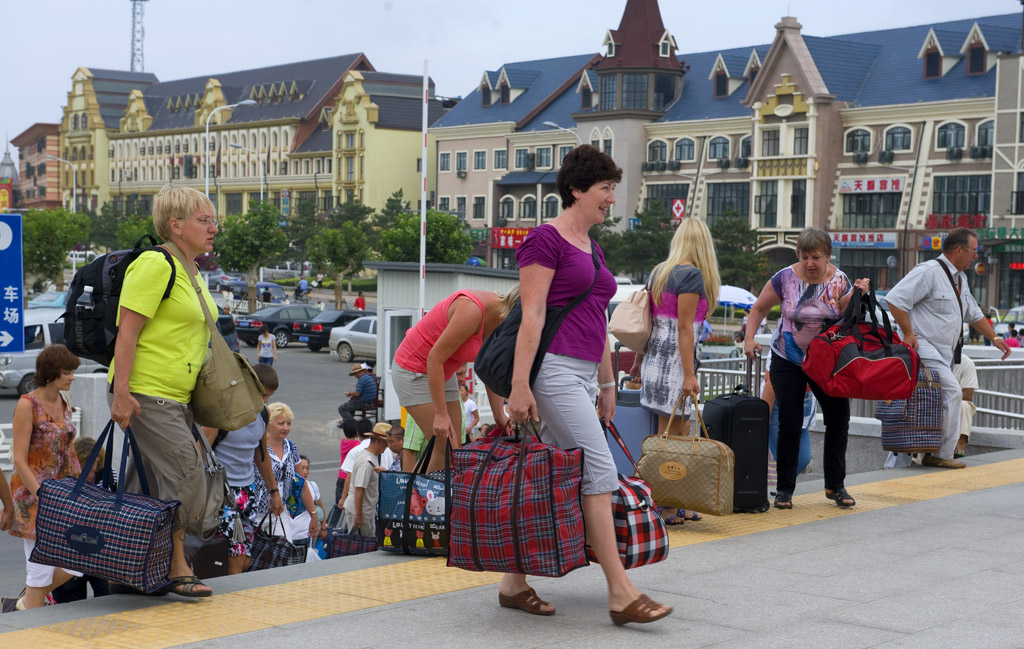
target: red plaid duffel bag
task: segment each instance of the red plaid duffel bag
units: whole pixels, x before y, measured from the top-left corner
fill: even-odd
[[[641,478],[626,476],[620,473],[618,490],[612,493],[612,506],[617,544],[621,561],[626,569],[659,562],[667,558],[669,547],[667,528],[653,501],[650,485]],[[634,467],[636,475],[640,475],[632,455],[613,424],[609,422],[607,429]],[[592,561],[598,561],[587,545],[588,558]]]
[[[525,438],[521,441],[505,438],[482,438],[454,451],[455,469],[447,501],[449,518],[449,548],[448,565],[473,571],[510,572],[537,576],[558,577],[587,564],[581,494],[583,450],[577,449],[565,450]]]
[[[875,306],[874,290],[862,298],[860,291],[854,287],[852,297],[840,321],[810,341],[802,366],[803,372],[830,396],[873,400],[909,398],[915,387],[919,361],[916,352],[900,339],[899,335],[893,331],[887,314],[881,308],[882,326],[878,323]],[[861,308],[862,304],[870,317],[871,323]]]

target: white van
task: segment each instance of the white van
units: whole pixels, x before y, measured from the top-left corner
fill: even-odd
[[[53,343],[64,343],[64,320],[56,320],[63,314],[63,309],[48,308],[24,310],[25,351],[18,353],[0,353],[0,389],[16,389],[19,396],[31,391],[37,387],[34,381],[36,358],[44,347]],[[105,373],[107,368],[93,361],[81,358],[81,364],[75,373]]]

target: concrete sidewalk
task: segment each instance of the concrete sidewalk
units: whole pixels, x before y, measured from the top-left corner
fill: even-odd
[[[800,482],[794,510],[715,518],[671,529],[672,550],[666,562],[630,571],[640,590],[676,609],[672,616],[651,625],[612,626],[606,610],[604,581],[599,567],[584,568],[559,579],[532,579],[530,584],[559,610],[555,617],[537,617],[497,607],[496,575],[445,568],[442,559],[414,560],[378,553],[210,581],[218,596],[199,602],[119,596],[0,616],[0,647],[7,649],[54,647],[167,647],[240,648],[282,646],[399,647],[430,644],[446,647],[638,647],[828,647],[834,649],[865,647],[1024,647],[1024,547],[1024,449],[970,457],[968,469],[957,471],[914,468],[855,475],[846,484],[859,506],[846,512],[823,498],[821,482]]]

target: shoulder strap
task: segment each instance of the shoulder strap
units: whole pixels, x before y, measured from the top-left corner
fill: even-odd
[[[961,314],[961,326],[963,323],[964,316],[962,300],[960,294],[960,288],[958,288],[956,283],[946,264],[940,259],[936,259],[936,261],[948,278],[956,296]]]
[[[211,334],[212,345],[218,345],[218,342],[226,347],[226,343],[219,334],[216,328],[215,323],[197,280],[197,276],[187,272],[189,268],[189,263],[185,258],[181,250],[173,243],[169,241],[164,243],[164,245],[186,270],[192,285],[196,293],[202,309]]]
[[[216,449],[220,442],[228,435],[229,431],[222,429],[218,429],[217,435],[216,435],[215,439],[211,445],[212,449]]]
[[[143,247],[144,242],[148,239],[150,245],[146,247],[146,250],[152,250],[161,252],[168,262],[171,268],[171,274],[164,294],[162,299],[167,299],[170,295],[176,276],[176,269],[172,259],[172,255],[165,248],[158,246],[156,239],[148,233],[141,236],[134,244],[133,249],[137,250]]]

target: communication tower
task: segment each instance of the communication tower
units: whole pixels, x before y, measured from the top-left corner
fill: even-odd
[[[144,13],[144,3],[148,0],[130,0],[132,7],[131,61],[130,70],[133,72],[144,72],[144,27],[143,23]]]

